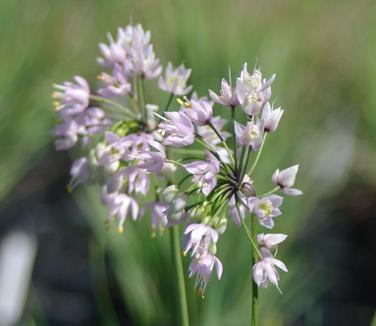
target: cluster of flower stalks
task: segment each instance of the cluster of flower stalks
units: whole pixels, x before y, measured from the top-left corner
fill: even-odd
[[[271,88],[275,75],[266,80],[259,69],[249,71],[246,63],[237,79],[222,80],[219,93],[209,90],[208,96],[199,97],[187,83],[192,70],[181,65],[176,68],[170,63],[163,69],[155,55],[149,32],[138,25],[118,29],[116,39],[108,34],[108,44],[99,44],[100,56],[96,61],[106,71],[99,74],[100,88],[95,92],[84,78],[76,76],[73,81],[55,85],[53,95],[55,110],[59,117],[54,133],[56,150],[68,150],[77,146],[83,155],[75,160],[71,168],[70,190],[82,183],[98,183],[101,188],[101,202],[108,207],[108,226],[115,224],[119,233],[123,232],[127,219],[138,220],[144,216],[151,217],[151,228],[153,237],[179,224],[184,226],[182,237],[184,254],[191,257],[188,275],[195,278],[197,287],[203,295],[214,269],[219,280],[223,271],[223,265],[217,255],[217,243],[230,222],[249,239],[253,279],[258,286],[267,287],[269,282],[278,287],[279,278],[278,269],[288,272],[283,262],[275,258],[278,246],[288,235],[268,233],[256,234],[256,223],[270,230],[274,227],[274,219],[282,214],[280,209],[284,199],[281,195],[294,196],[302,194],[300,190],[293,188],[298,169],[297,165],[281,170],[277,169],[271,177],[271,191],[260,195],[253,181],[253,175],[268,134],[275,133],[284,111],[270,104]],[[165,93],[166,103],[158,105],[149,102],[148,93],[150,87],[157,87]],[[214,114],[229,109],[230,122]]]

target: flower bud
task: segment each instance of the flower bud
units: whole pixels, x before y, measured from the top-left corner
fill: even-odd
[[[223,234],[225,231],[227,227],[228,222],[226,218],[225,217],[221,218],[215,225],[215,227],[216,231],[220,234]]]
[[[175,198],[176,198],[178,193],[178,189],[177,189],[176,185],[171,185],[167,187],[161,192],[161,194],[163,201],[169,204],[171,204]]]

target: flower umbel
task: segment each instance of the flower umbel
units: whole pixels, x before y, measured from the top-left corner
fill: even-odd
[[[277,169],[272,176],[273,189],[261,195],[254,174],[256,166],[260,160],[267,136],[276,132],[284,111],[269,104],[272,93],[271,87],[276,75],[265,80],[259,68],[249,72],[246,62],[235,83],[222,79],[219,95],[210,89],[204,97],[195,93],[188,95],[194,87],[187,83],[192,71],[183,65],[174,68],[170,62],[164,69],[154,51],[150,33],[140,25],[130,25],[119,29],[115,35],[107,34],[108,42],[99,44],[100,88],[96,90],[83,77],[75,76],[73,81],[54,85],[53,98],[57,123],[53,131],[56,150],[66,150],[76,147],[77,158],[73,161],[70,172],[71,178],[68,188],[71,192],[76,186],[89,182],[98,184],[101,189],[100,199],[108,210],[107,228],[115,223],[118,233],[122,233],[126,225],[142,218],[149,218],[152,237],[163,236],[166,230],[170,233],[179,288],[183,325],[188,325],[183,269],[178,231],[183,229],[183,253],[191,260],[188,271],[189,278],[195,276],[195,286],[203,297],[214,268],[219,280],[223,272],[223,266],[220,260],[222,235],[234,223],[238,232],[243,232],[250,245],[249,255],[253,278],[252,321],[255,326],[255,307],[257,303],[257,286],[266,287],[270,282],[279,289],[280,278],[278,269],[287,272],[285,264],[276,258],[279,246],[288,236],[284,234],[256,233],[258,227],[272,229],[282,212],[283,195],[294,196],[301,195],[303,191],[293,188],[299,165],[295,165],[281,171]],[[168,103],[154,103],[147,87],[153,82],[164,92],[168,93]],[[221,109],[217,105],[228,107],[227,120],[217,114]]]

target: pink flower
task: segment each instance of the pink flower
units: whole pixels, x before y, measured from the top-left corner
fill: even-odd
[[[209,90],[210,97],[211,97],[213,101],[224,106],[232,106],[234,107],[240,104],[235,89],[232,89],[228,83],[225,79],[222,79],[221,85],[220,96],[219,96],[214,92],[211,90]]]
[[[210,279],[211,274],[215,265],[218,279],[220,279],[222,275],[223,271],[223,266],[221,262],[217,257],[210,253],[207,254],[202,256],[197,259],[193,259],[189,267],[189,277],[196,275],[195,287],[198,287],[201,292],[202,297],[204,297],[204,292],[208,283]]]
[[[191,103],[191,107],[190,107],[183,109],[183,111],[197,126],[201,126],[208,125],[210,122],[212,117],[213,111],[213,103],[205,100],[193,100],[192,98]]]
[[[220,169],[220,164],[216,158],[211,154],[209,154],[209,161],[195,161],[191,163],[184,165],[185,168],[190,174],[194,175],[192,181],[198,185],[201,189],[202,193],[206,196],[213,190],[217,183],[216,175],[217,175]]]
[[[268,254],[269,255],[265,256],[258,262],[254,265],[252,271],[254,280],[257,285],[266,288],[269,282],[276,286],[280,293],[282,293],[278,285],[280,279],[278,271],[275,267],[277,267],[286,273],[288,271],[287,268],[283,262],[279,260]]]
[[[278,169],[274,172],[272,176],[272,180],[273,184],[280,187],[283,192],[287,195],[294,196],[302,195],[303,193],[300,189],[290,188],[294,185],[296,177],[299,167],[299,165],[296,165],[281,171]]]
[[[191,73],[192,69],[187,69],[182,65],[178,66],[174,71],[172,64],[168,63],[165,74],[165,78],[159,77],[159,88],[171,94],[179,96],[186,95],[192,90],[192,86],[187,86],[187,81]]]
[[[163,144],[178,147],[190,145],[194,142],[195,135],[194,134],[194,128],[192,123],[188,116],[184,112],[181,111],[177,112],[166,112],[165,115],[167,119],[159,125],[163,132],[167,133],[169,135],[164,139]]]

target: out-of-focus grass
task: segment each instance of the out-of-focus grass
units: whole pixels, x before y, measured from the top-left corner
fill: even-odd
[[[297,162],[302,163],[297,185],[305,191],[305,197],[287,199],[275,231],[288,233],[290,237],[280,254],[290,267],[288,276],[283,275],[281,285],[287,294],[281,297],[272,287],[262,292],[265,323],[275,325],[292,319],[307,308],[321,290],[313,273],[309,275],[309,269],[302,267],[308,258],[287,251],[296,235],[311,227],[312,221],[306,219],[314,207],[344,184],[351,168],[368,182],[376,182],[376,171],[374,167],[376,133],[376,66],[374,55],[376,51],[375,4],[371,1],[240,1],[160,0],[119,1],[91,1],[3,0],[0,5],[0,150],[0,199],[10,194],[17,182],[51,141],[50,131],[53,123],[50,100],[51,83],[65,80],[78,73],[93,81],[100,70],[95,63],[98,41],[105,41],[105,33],[131,21],[143,23],[152,33],[156,51],[164,64],[169,60],[176,64],[183,62],[193,69],[192,82],[199,94],[206,95],[208,88],[218,90],[221,78],[227,76],[227,67],[231,65],[233,77],[238,74],[244,61],[261,66],[266,75],[277,72],[273,97],[286,111],[278,132],[268,139],[262,161],[258,167],[256,179],[262,192],[270,188],[270,175],[276,167],[284,168]],[[167,237],[150,242],[147,221],[141,222],[141,226],[128,225],[123,237],[111,232],[103,236],[102,218],[105,213],[99,206],[95,192],[78,197],[99,238],[105,237],[121,287],[134,318],[141,324],[172,322],[171,311],[176,311],[170,280],[169,254]],[[219,256],[224,262],[225,269],[222,281],[211,280],[204,302],[196,298],[189,288],[191,306],[200,325],[243,325],[249,311],[250,274],[249,246],[232,224],[219,244]],[[166,99],[159,95],[158,100],[163,104]]]

